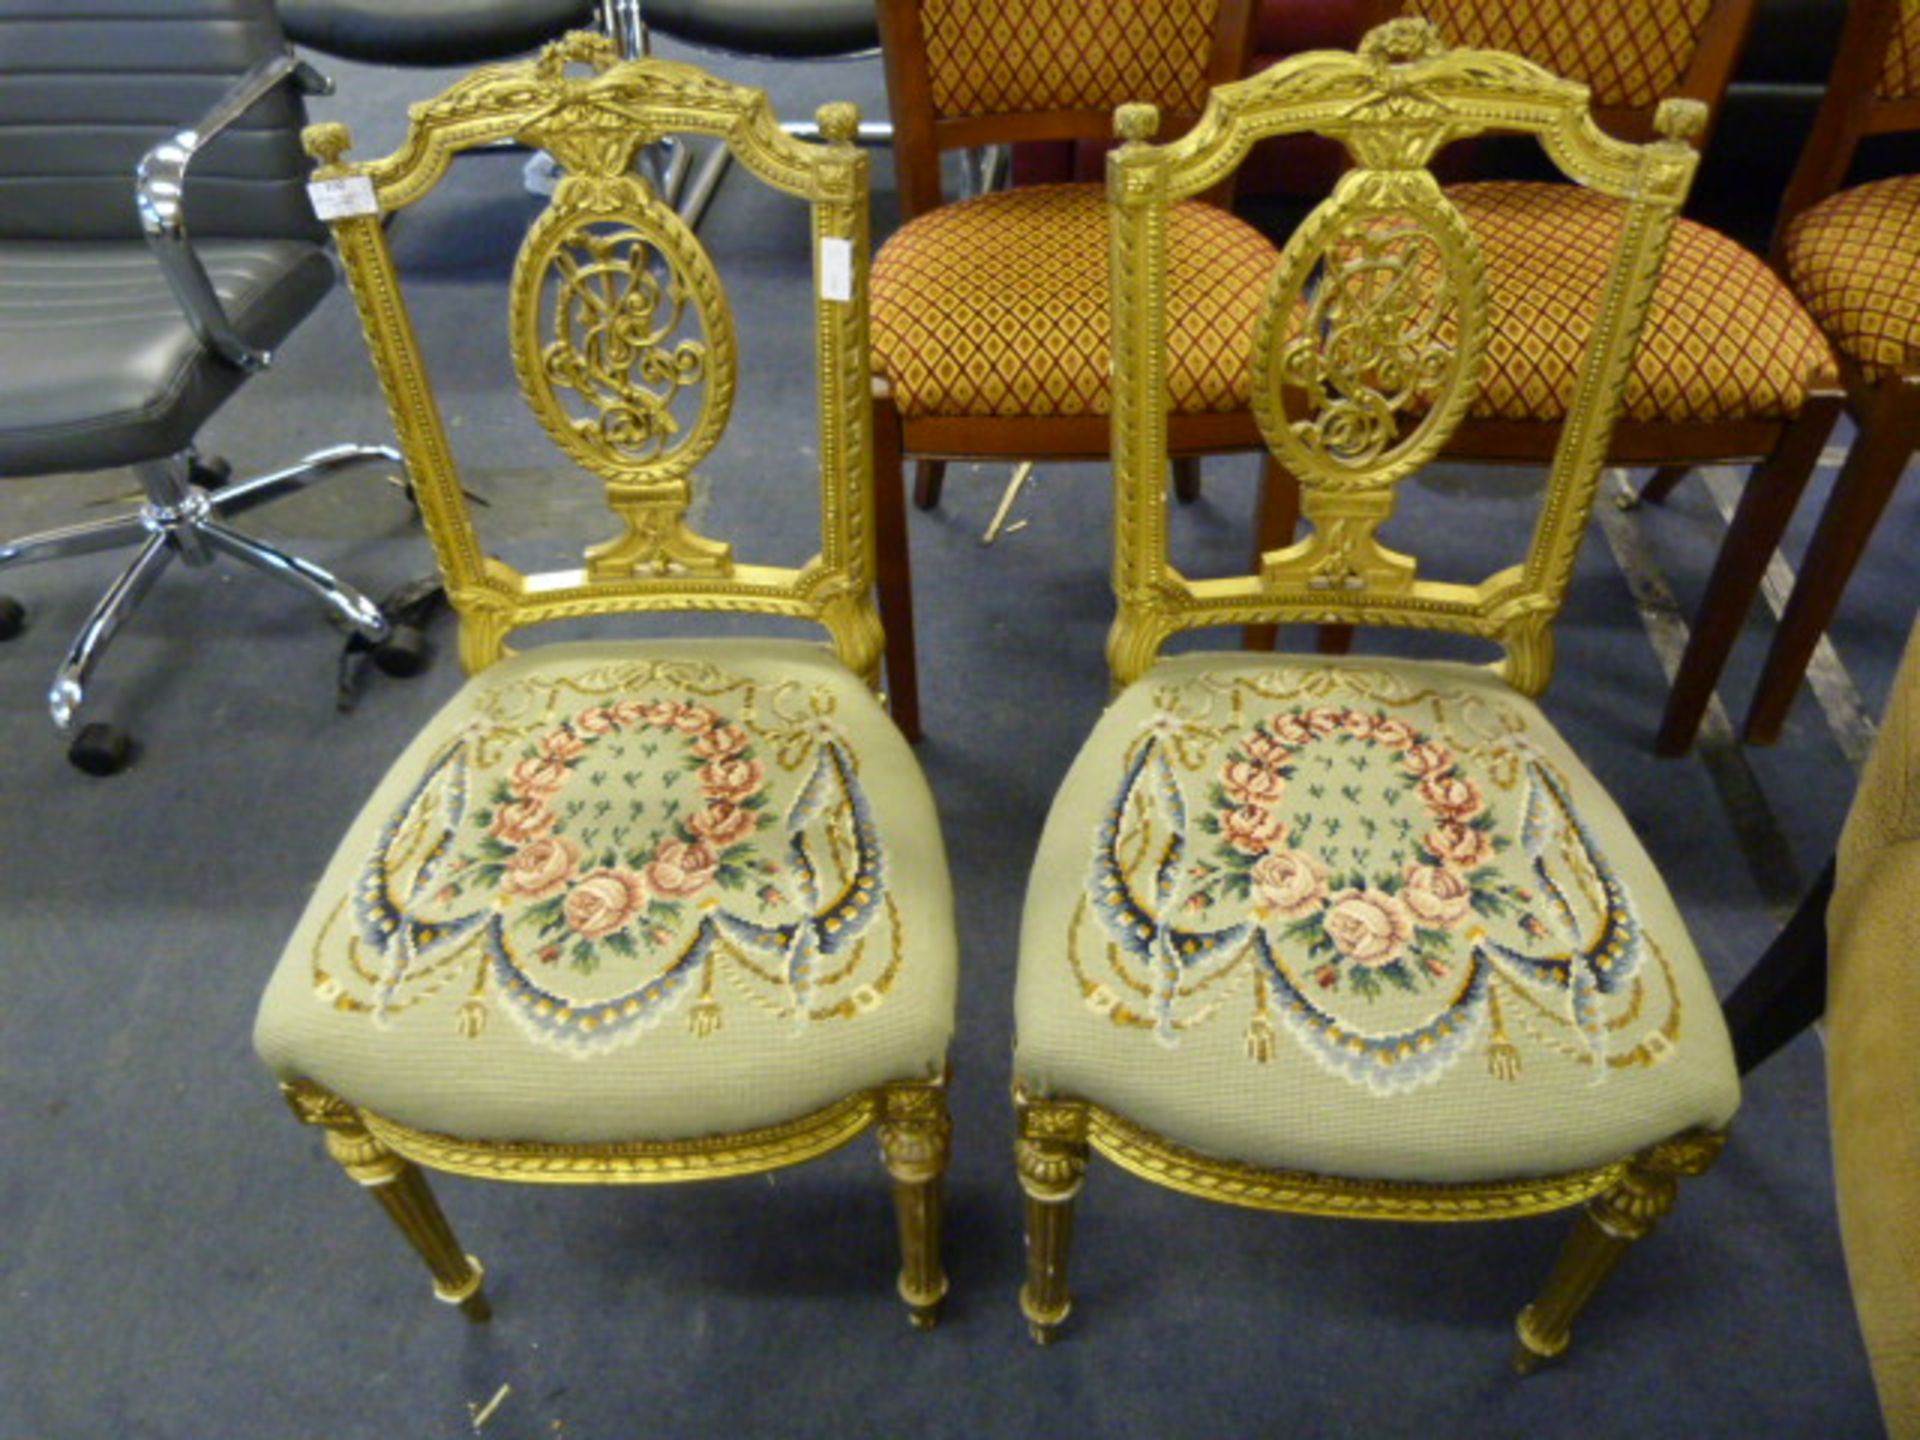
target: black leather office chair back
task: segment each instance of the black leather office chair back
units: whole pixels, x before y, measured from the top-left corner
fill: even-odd
[[[250,66],[284,48],[284,38],[269,0],[201,0],[157,14],[152,0],[0,0],[0,228],[3,239],[137,239],[140,233],[130,181],[144,152],[191,117],[203,114]],[[305,115],[294,87],[281,85],[194,162],[188,202],[194,236],[199,238],[324,238],[303,190],[308,166],[298,142]]]

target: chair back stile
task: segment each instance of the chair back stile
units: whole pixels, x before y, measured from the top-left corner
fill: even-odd
[[[372,205],[330,221],[460,628],[462,661],[471,674],[501,658],[509,633],[548,622],[630,612],[743,611],[811,621],[825,627],[843,664],[871,682],[883,643],[871,596],[874,565],[867,318],[868,160],[855,144],[859,114],[851,103],[821,107],[822,145],[785,135],[764,93],[671,61],[620,61],[610,40],[582,32],[549,46],[535,61],[483,69],[414,112],[405,146],[380,161],[348,163],[346,127],[321,124],[306,132],[319,183],[371,186]],[[603,482],[621,533],[587,552],[582,569],[528,575],[483,550],[380,220],[430,194],[458,152],[510,138],[550,151],[565,169],[550,205],[526,233],[510,285],[511,345],[525,400],[561,452]],[[690,477],[725,432],[737,378],[732,316],[708,251],[632,166],[635,151],[669,133],[718,138],[761,181],[810,203],[816,265],[815,348],[821,359],[819,398],[821,537],[819,554],[798,569],[745,563],[689,522]]]
[[[1193,123],[1209,89],[1243,75],[1253,42],[1254,0],[1202,0],[1186,7],[1141,0],[1094,7],[1083,0],[1040,0],[1022,8],[1016,24],[994,0],[881,0],[879,11],[895,128],[903,218],[910,219],[941,204],[940,155],[947,150],[1024,141],[1107,138],[1115,106],[1140,100],[1158,105],[1173,128]]]
[[[1120,606],[1108,650],[1116,685],[1140,678],[1170,635],[1195,627],[1273,623],[1376,623],[1484,637],[1504,647],[1504,678],[1524,694],[1540,694],[1552,673],[1551,622],[1566,592],[1669,235],[1698,162],[1689,140],[1705,126],[1704,106],[1685,99],[1662,104],[1654,143],[1636,146],[1608,137],[1589,118],[1587,90],[1517,57],[1488,51],[1445,51],[1432,24],[1405,19],[1372,32],[1359,55],[1312,54],[1217,91],[1198,124],[1179,142],[1148,145],[1158,119],[1150,106],[1127,106],[1117,121],[1127,143],[1110,157],[1115,365],[1115,585]],[[1416,558],[1384,548],[1374,533],[1393,514],[1396,484],[1440,453],[1476,392],[1485,337],[1485,280],[1478,244],[1424,165],[1446,142],[1492,129],[1535,135],[1567,176],[1624,203],[1622,224],[1590,350],[1554,454],[1542,513],[1523,561],[1473,585],[1420,580]],[[1291,240],[1268,288],[1254,356],[1254,408],[1268,446],[1299,479],[1309,535],[1264,555],[1257,575],[1195,580],[1178,573],[1167,557],[1164,304],[1168,207],[1219,182],[1257,140],[1309,130],[1335,135],[1349,148],[1354,166]]]
[[[1793,221],[1802,213],[1843,188],[1862,140],[1874,135],[1920,131],[1920,5],[1894,0],[1861,0],[1849,7],[1827,91],[1776,217],[1771,255],[1776,265],[1783,265],[1787,233]]]

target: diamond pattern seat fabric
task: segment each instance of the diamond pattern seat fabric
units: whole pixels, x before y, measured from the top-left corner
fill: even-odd
[[[1038,1095],[1085,1100],[1205,1157],[1283,1171],[1427,1184],[1545,1177],[1603,1164],[1695,1126],[1724,1126],[1739,1103],[1732,1054],[1710,982],[1658,873],[1613,803],[1535,706],[1484,670],[1458,664],[1266,658],[1201,653],[1164,660],[1113,702],[1074,764],[1048,819],[1026,904],[1016,1013],[1020,1083]]]
[[[1785,261],[1792,285],[1828,335],[1870,383],[1920,369],[1920,174],[1867,183],[1835,194],[1796,217],[1786,234]]]
[[[1063,184],[1020,188],[943,206],[904,224],[878,253],[871,277],[874,367],[889,383],[903,416],[1105,415],[1110,412],[1111,325],[1105,201],[1100,185]],[[1262,289],[1278,257],[1274,246],[1253,227],[1217,207],[1195,201],[1177,207],[1170,223],[1180,261],[1171,279],[1170,326],[1174,357],[1168,378],[1176,414],[1245,410],[1251,393],[1246,361]]]
[[[188,328],[162,272],[144,246],[102,242],[9,240],[0,243],[0,371],[9,378],[0,393],[0,472],[16,475],[126,465],[184,449],[201,426],[247,376],[202,345]],[[265,350],[279,345],[326,294],[334,275],[321,246],[296,240],[207,240],[196,245],[219,300],[244,340]]]
[[[1161,0],[1108,0],[1097,6],[1054,0],[1023,6],[1018,23],[1011,23],[1000,0],[924,0],[920,7],[925,31],[930,99],[937,114],[948,117],[1076,110],[1104,111],[1144,98],[1176,112],[1197,113],[1205,99],[1207,66],[1213,46],[1216,3],[1170,5]]]
[[[1629,6],[1610,0],[1551,0],[1495,6],[1476,0],[1410,0],[1401,13],[1430,18],[1451,43],[1523,54],[1558,74],[1588,85],[1596,107],[1648,107],[1675,92],[1686,74],[1713,6],[1713,0],[1644,0]]]
[[[1623,420],[1676,422],[1790,418],[1798,413],[1812,385],[1833,383],[1834,359],[1827,341],[1781,280],[1759,257],[1708,227],[1682,219],[1675,228],[1627,393]],[[1449,187],[1447,193],[1480,240],[1485,254],[1490,313],[1486,379],[1471,412],[1475,418],[1555,422],[1565,417],[1606,274],[1606,260],[1619,228],[1619,203],[1572,186],[1525,182],[1486,182]]]
[[[908,749],[869,690],[821,645],[739,641],[562,644],[507,658],[472,678],[406,748],[349,829],[278,965],[259,1010],[255,1044],[283,1081],[308,1080],[393,1122],[474,1142],[613,1143],[728,1135],[780,1124],[882,1083],[939,1081],[953,1016],[955,960],[951,894],[932,800]]]

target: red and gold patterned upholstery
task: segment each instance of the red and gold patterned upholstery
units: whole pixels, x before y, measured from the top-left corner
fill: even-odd
[[[1053,184],[996,193],[939,208],[904,225],[882,248],[871,275],[873,366],[891,384],[895,403],[905,417],[1106,415],[1110,409],[1110,294],[1107,209],[1103,186]],[[1174,409],[1181,413],[1241,410],[1250,403],[1249,361],[1253,328],[1278,251],[1257,230],[1216,207],[1192,201],[1174,210],[1171,227],[1172,291],[1169,302],[1169,382]]]
[[[1858,365],[1869,382],[1920,370],[1920,174],[1870,183],[1835,194],[1796,218],[1788,231],[1785,260],[1792,285],[1837,347]]]
[[[1691,62],[1713,0],[1645,0],[1625,5],[1616,0],[1519,0],[1500,6],[1481,0],[1411,0],[1404,13],[1430,18],[1450,44],[1493,48],[1521,54],[1561,76],[1588,84],[1595,106],[1645,107],[1673,93]]]
[[[1834,374],[1833,355],[1818,328],[1763,260],[1708,227],[1682,220],[1676,227],[1637,357],[1623,419],[1674,422],[1788,418],[1797,413],[1811,384]],[[1485,382],[1471,413],[1478,419],[1557,422],[1567,413],[1620,221],[1619,203],[1570,185],[1491,181],[1447,189],[1483,246],[1487,267],[1491,320]]]
[[[1096,7],[1079,0],[1028,0],[1011,13],[1002,0],[926,0],[921,11],[934,113],[943,117],[1076,110],[1107,110],[1131,101],[1152,101],[1171,113],[1198,113],[1204,103],[1217,0],[1170,6],[1162,0],[1110,0]]]
[[[1892,100],[1920,97],[1920,5],[1910,1],[1902,7],[1897,18],[1876,87],[1878,98]]]

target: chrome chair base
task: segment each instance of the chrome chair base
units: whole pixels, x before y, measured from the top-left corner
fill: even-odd
[[[137,546],[134,557],[98,602],[70,646],[47,697],[54,724],[64,733],[74,730],[88,680],[110,641],[166,568],[177,558],[193,569],[208,566],[218,554],[311,595],[339,623],[377,643],[387,637],[389,624],[375,603],[322,568],[231,528],[225,520],[282,496],[293,493],[348,466],[376,460],[400,466],[403,458],[390,446],[346,444],[314,452],[290,467],[212,490],[194,481],[195,456],[191,450],[134,467],[147,501],[132,513],[52,530],[0,544],[0,568],[99,552],[129,545]]]

